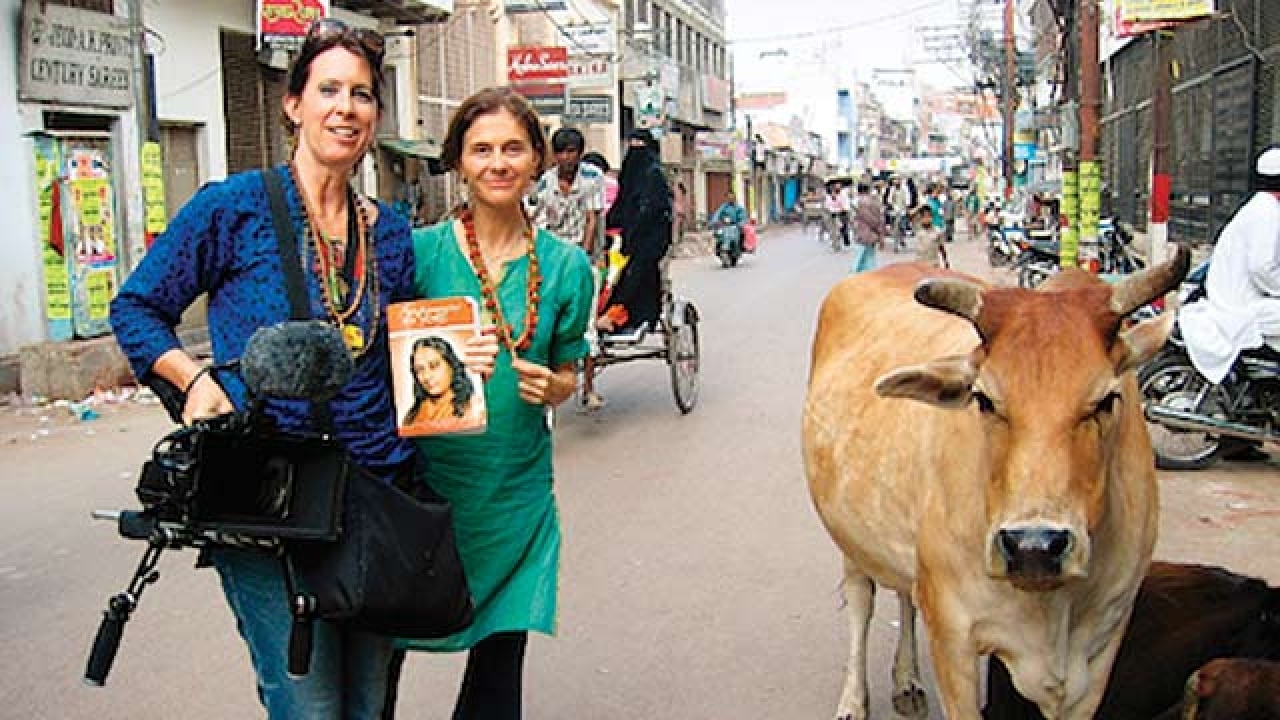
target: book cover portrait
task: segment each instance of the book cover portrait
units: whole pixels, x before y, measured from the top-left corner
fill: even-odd
[[[478,374],[467,370],[462,360],[465,340],[479,333],[479,316],[477,304],[468,296],[395,303],[388,308],[389,348],[398,433],[404,437],[481,432],[487,424],[482,380]]]

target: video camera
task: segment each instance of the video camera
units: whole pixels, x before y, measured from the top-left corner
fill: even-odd
[[[120,536],[149,543],[127,590],[110,598],[92,648],[84,680],[90,685],[103,686],[119,645],[122,632],[144,588],[159,578],[156,566],[162,550],[227,546],[279,551],[285,541],[302,540],[328,541],[338,538],[347,459],[344,449],[330,435],[281,432],[262,407],[268,398],[324,402],[335,396],[352,375],[353,363],[340,333],[328,323],[293,321],[260,329],[250,339],[241,360],[211,368],[213,374],[239,372],[251,397],[248,410],[196,421],[169,433],[154,446],[151,458],[142,467],[136,493],[143,510],[92,513],[95,518],[116,520]],[[180,421],[186,396],[157,378],[154,386],[171,417]]]

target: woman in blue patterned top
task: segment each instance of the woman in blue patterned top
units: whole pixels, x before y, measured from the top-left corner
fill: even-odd
[[[265,171],[280,173],[295,233],[312,315],[339,325],[356,361],[353,378],[329,404],[334,432],[360,466],[386,482],[417,471],[415,446],[396,436],[389,377],[385,316],[387,303],[412,298],[414,269],[409,225],[383,204],[354,194],[348,181],[374,139],[381,106],[383,41],[379,35],[329,19],[313,24],[288,75],[283,117],[296,143],[290,164]],[[138,379],[161,378],[185,390],[184,423],[246,407],[246,388],[231,374],[212,376],[180,348],[174,329],[183,311],[202,293],[208,293],[208,319],[215,364],[239,358],[254,330],[290,319],[284,274],[262,174],[254,170],[203,187],[180,212],[121,289],[111,308],[112,328]],[[288,677],[286,656],[291,619],[280,561],[255,551],[219,548],[212,556],[255,668],[261,698],[271,718],[376,718],[381,714],[391,651],[391,640],[317,621],[311,673],[301,678]],[[270,401],[267,410],[284,430],[307,426],[308,406],[298,402]],[[498,347],[491,337],[467,348],[468,363],[487,377]]]

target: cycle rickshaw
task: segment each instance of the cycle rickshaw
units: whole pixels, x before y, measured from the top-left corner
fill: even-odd
[[[659,263],[660,291],[660,314],[655,322],[643,324],[626,332],[600,332],[594,357],[594,379],[608,367],[639,360],[662,359],[667,363],[674,400],[681,413],[686,414],[693,410],[698,398],[700,350],[698,331],[699,313],[692,302],[673,291],[670,274],[671,255],[669,251]]]

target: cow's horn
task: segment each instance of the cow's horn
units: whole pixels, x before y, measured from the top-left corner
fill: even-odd
[[[914,295],[916,301],[924,305],[949,312],[965,318],[976,324],[977,318],[982,305],[982,289],[979,285],[963,280],[935,278],[920,282],[915,288]]]
[[[1186,245],[1174,244],[1175,254],[1166,262],[1130,276],[1113,287],[1111,296],[1110,309],[1119,317],[1127,316],[1138,308],[1176,288],[1188,272],[1190,265],[1190,252]]]

